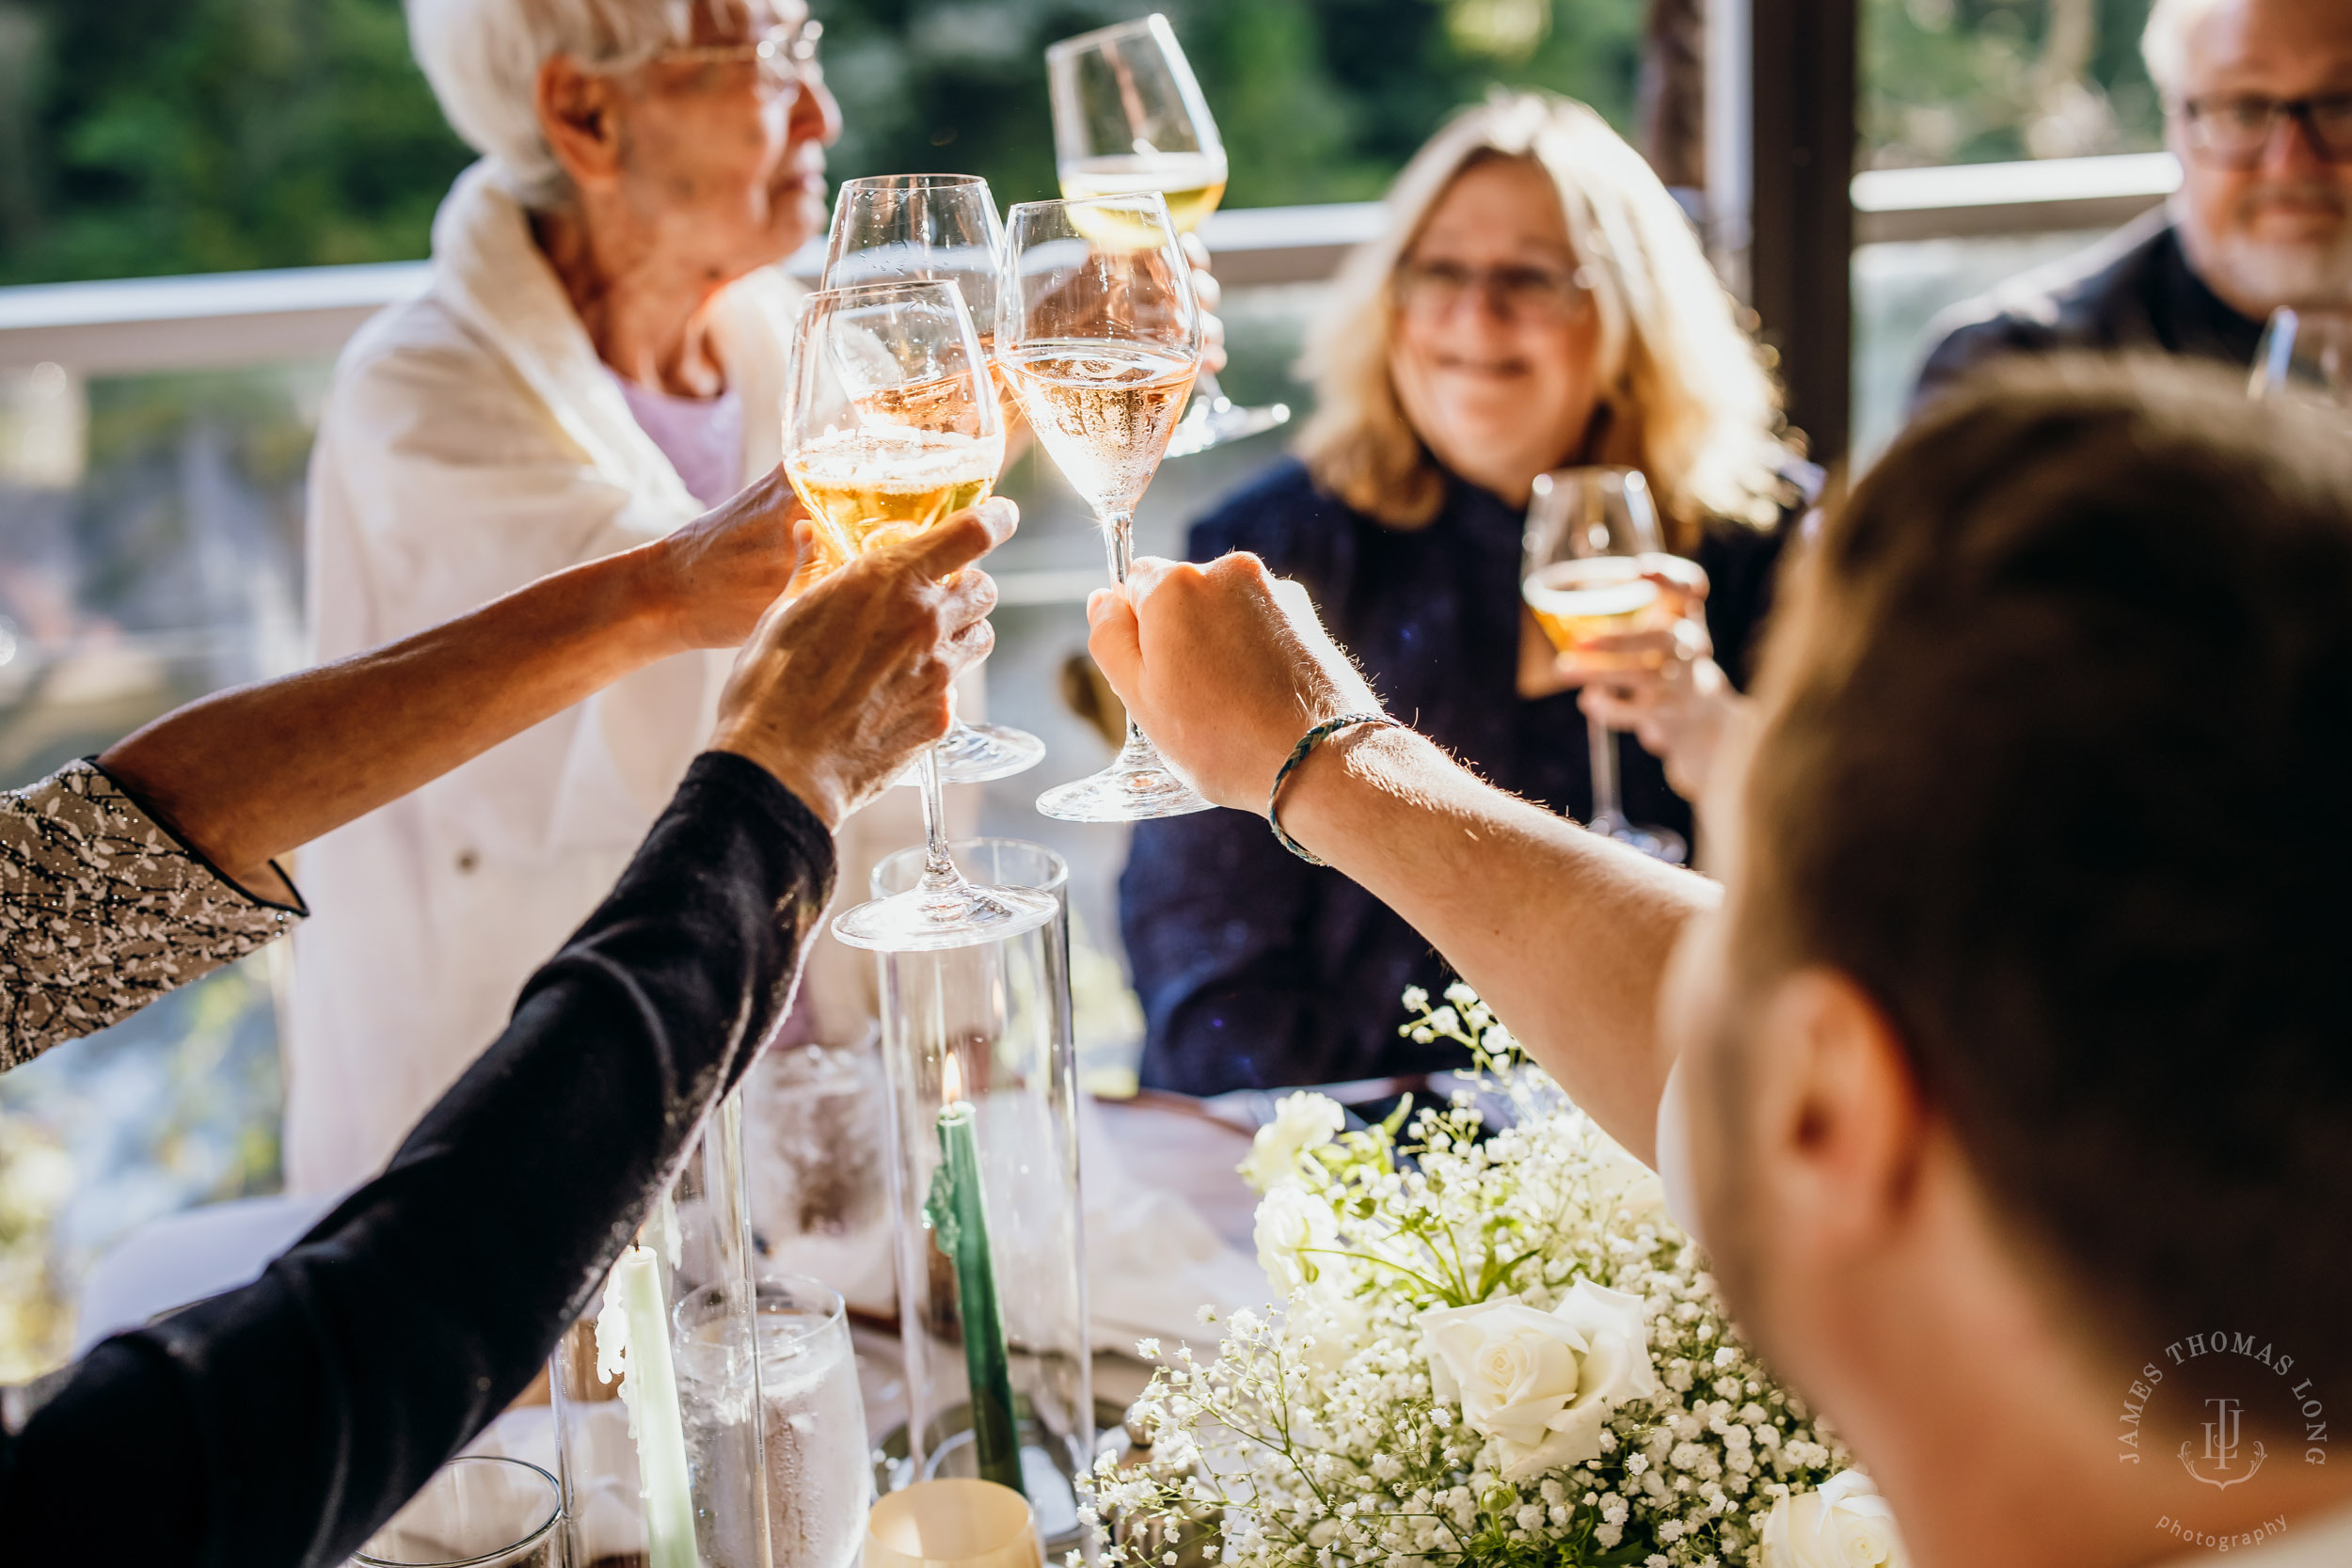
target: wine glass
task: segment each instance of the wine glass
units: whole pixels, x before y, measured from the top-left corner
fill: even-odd
[[[1003,424],[993,381],[961,294],[951,281],[906,281],[821,291],[809,296],[798,326],[787,381],[785,425],[786,475],[842,561],[917,534],[988,498],[1003,461]],[[971,884],[949,858],[938,755],[928,748],[919,762],[927,849],[924,876],[908,893],[859,905],[835,919],[834,934],[852,946],[919,952],[998,940],[1052,920],[1057,901],[1030,891]]]
[[[1134,508],[1156,469],[1199,368],[1202,336],[1188,269],[1161,195],[1147,194],[1021,204],[1011,210],[996,343],[999,358],[1033,431],[1103,526],[1112,578],[1123,585],[1131,565]],[[1073,821],[1137,820],[1205,810],[1210,804],[1167,768],[1130,717],[1124,744],[1108,769],[1041,795],[1038,808],[1048,816]]]
[[[2352,310],[2302,310],[2282,307],[2270,316],[2256,353],[2249,392],[2260,400],[2296,394],[2316,397],[2352,409]]]
[[[1228,167],[1221,139],[1185,55],[1165,17],[1155,12],[1139,20],[1099,29],[1051,44],[1046,53],[1059,186],[1066,199],[1157,192],[1164,196],[1175,230],[1188,233],[1216,209],[1227,184]],[[1287,404],[1240,408],[1224,396],[1211,372],[1199,372],[1194,401],[1168,444],[1167,455],[1185,455],[1276,427],[1291,418]]]
[[[1629,656],[1580,653],[1578,643],[1585,638],[1648,629],[1670,621],[1671,610],[1643,558],[1662,554],[1661,536],[1644,474],[1633,468],[1590,467],[1561,469],[1536,477],[1526,522],[1523,598],[1556,650],[1588,672],[1626,667]],[[1688,847],[1680,835],[1666,828],[1634,825],[1624,813],[1619,789],[1616,733],[1588,716],[1593,802],[1588,828],[1669,863],[1683,863]]]
[[[933,280],[952,282],[961,292],[984,353],[992,356],[1002,228],[989,185],[977,176],[928,174],[864,178],[847,182],[838,194],[821,282],[828,289],[878,281]],[[1024,772],[1043,758],[1044,743],[1025,731],[996,724],[973,725],[951,714],[951,728],[936,748],[944,781],[956,784],[982,783]]]

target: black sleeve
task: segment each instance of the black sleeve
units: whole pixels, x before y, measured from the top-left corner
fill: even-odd
[[[1710,521],[1702,536],[1695,557],[1709,578],[1710,589],[1704,611],[1716,660],[1737,689],[1744,692],[1751,686],[1765,627],[1775,594],[1777,575],[1788,543],[1801,524],[1792,514],[1767,531],[1731,522]]]
[[[719,1096],[738,1079],[788,1000],[803,945],[830,895],[834,850],[825,827],[766,771],[737,756],[703,755],[610,897],[526,988],[508,1030],[423,1118],[379,1178],[360,1188],[253,1284],[98,1346],[15,1438],[0,1437],[0,1534],[10,1560],[263,1568],[338,1564],[530,1382],[564,1327],[580,1314]]]
[[[1914,418],[1944,392],[1963,381],[1978,368],[2009,355],[2048,353],[2055,345],[2055,336],[2047,326],[2014,314],[1996,314],[1961,321],[1946,328],[1926,355],[1912,392],[1905,417]]]

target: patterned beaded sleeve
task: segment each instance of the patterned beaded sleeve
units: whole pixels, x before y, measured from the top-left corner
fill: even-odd
[[[101,1028],[278,938],[308,911],[260,901],[219,875],[205,860],[159,825],[94,764],[81,761],[27,788],[0,794],[0,1071],[20,1065],[54,1045]]]

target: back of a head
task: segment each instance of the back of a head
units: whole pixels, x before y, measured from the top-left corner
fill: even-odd
[[[2250,404],[2238,378],[2173,362],[2042,361],[1995,372],[1941,403],[1868,473],[1800,567],[1765,667],[1765,724],[1747,788],[1749,902],[1741,958],[1758,973],[1819,962],[1847,971],[1880,1000],[1997,1208],[2065,1285],[2078,1317],[2119,1364],[2137,1367],[2191,1333],[2251,1333],[2323,1378],[2352,1379],[2352,1354],[2337,1331],[2352,1274],[2340,1249],[2352,1219],[2352,435],[2325,411]]]

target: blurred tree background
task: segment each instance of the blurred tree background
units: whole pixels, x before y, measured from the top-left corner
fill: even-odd
[[[0,0],[0,283],[421,258],[436,205],[469,154],[447,129],[411,57],[397,0]],[[1587,99],[1622,127],[1633,116],[1643,0],[1162,0],[1201,76],[1232,154],[1235,206],[1372,197],[1447,112],[1498,82],[1550,87]],[[1054,194],[1041,49],[1054,39],[1149,9],[1141,0],[818,0],[830,82],[845,105],[848,131],[832,162],[834,175],[947,167],[987,174],[1006,202]]]
[[[2139,40],[2151,0],[1864,0],[1861,61],[1861,167],[1884,167],[2077,156],[2154,150],[2161,145],[2161,106],[2139,56]]]
[[[397,0],[0,0],[0,284],[422,257],[434,207],[469,153],[447,130],[410,56]],[[1372,198],[1448,112],[1497,83],[1548,87],[1583,98],[1629,132],[1635,114],[1645,0],[1161,0],[1196,63],[1232,153],[1231,205],[1242,206]],[[2136,51],[2147,0],[1865,0],[1865,166],[2119,151],[2155,144],[2156,108]],[[1041,50],[1053,39],[1141,12],[1150,0],[819,0],[830,80],[847,113],[835,175],[945,167],[985,173],[1007,202],[1053,194]]]

